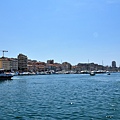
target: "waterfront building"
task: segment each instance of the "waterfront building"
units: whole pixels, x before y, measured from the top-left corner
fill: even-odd
[[[115,68],[116,68],[116,61],[112,61],[112,67]]]
[[[18,69],[18,60],[15,58],[9,58],[4,57],[0,58],[0,69],[3,69],[9,71],[17,71]]]
[[[72,66],[71,64],[67,62],[63,62],[62,65],[62,70],[66,70],[67,71],[71,70]]]
[[[34,60],[28,59],[28,64],[30,62],[34,62],[34,63],[38,61],[36,60]]]
[[[54,60],[47,60],[47,64],[54,64]]]
[[[28,59],[26,55],[20,54],[18,56],[18,70],[23,71],[27,71],[27,65]]]
[[[11,71],[18,71],[18,59],[16,58],[10,58],[10,63]]]
[[[0,57],[0,69],[3,69],[7,71],[11,70],[11,62],[9,58],[2,57],[1,59]]]
[[[45,66],[46,68],[46,64],[43,62],[38,62],[34,60],[30,60],[28,61],[27,70],[30,72],[39,72],[37,71],[41,72],[39,71],[45,71],[46,70]]]
[[[90,70],[90,64],[86,63],[78,63],[76,68],[78,72],[79,71],[86,71]]]
[[[76,67],[74,69],[77,71],[93,71],[104,70],[105,69],[103,65],[99,65],[94,63],[78,63]]]
[[[49,72],[49,70],[53,70],[56,71],[56,65],[52,64],[46,64],[46,68]]]
[[[62,65],[59,63],[54,63],[55,67],[56,67],[56,71],[61,71],[62,69]]]

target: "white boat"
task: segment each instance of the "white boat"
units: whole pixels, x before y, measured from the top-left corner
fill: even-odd
[[[106,71],[107,75],[110,75],[110,71]]]
[[[17,76],[18,74],[18,72],[11,72],[10,74],[13,76]]]
[[[4,70],[5,69],[0,69],[0,80],[12,80],[10,79],[14,76],[13,75],[9,73],[5,73]]]
[[[107,71],[107,75],[110,75],[110,73],[111,72]]]
[[[94,76],[95,74],[94,70],[93,72],[92,70],[90,73],[91,76]]]
[[[107,75],[110,75],[110,73],[107,73]]]

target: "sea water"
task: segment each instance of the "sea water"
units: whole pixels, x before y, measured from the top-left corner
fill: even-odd
[[[95,76],[91,76],[88,74],[84,75],[80,74],[70,74],[50,75],[44,75],[22,76],[15,76],[14,75],[13,80],[4,81],[0,81],[0,120],[120,120],[120,73],[112,73],[111,75],[103,74],[96,74]]]

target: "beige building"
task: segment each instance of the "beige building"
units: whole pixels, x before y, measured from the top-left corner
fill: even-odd
[[[0,58],[0,69],[9,70],[11,70],[11,62],[9,58],[5,58],[4,57]]]
[[[9,70],[14,70],[14,71],[18,70],[18,60],[15,58],[7,58],[4,57],[0,58],[0,69]]]

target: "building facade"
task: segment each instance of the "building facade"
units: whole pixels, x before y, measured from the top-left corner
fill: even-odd
[[[112,61],[112,67],[115,68],[116,66],[116,61]]]
[[[16,58],[11,58],[10,61],[11,71],[18,71],[18,59]]]
[[[26,55],[20,54],[18,56],[18,70],[23,71],[27,71],[27,65],[28,59]]]
[[[7,70],[5,71],[11,70],[11,62],[9,58],[2,57],[1,59],[0,57],[0,69],[2,69]]]
[[[18,69],[18,60],[15,58],[7,58],[4,57],[0,58],[0,69],[3,69],[9,71],[17,71]]]
[[[54,60],[47,60],[47,64],[54,64]]]
[[[62,65],[62,70],[66,70],[67,71],[71,70],[72,66],[71,64],[67,62],[63,62]]]

